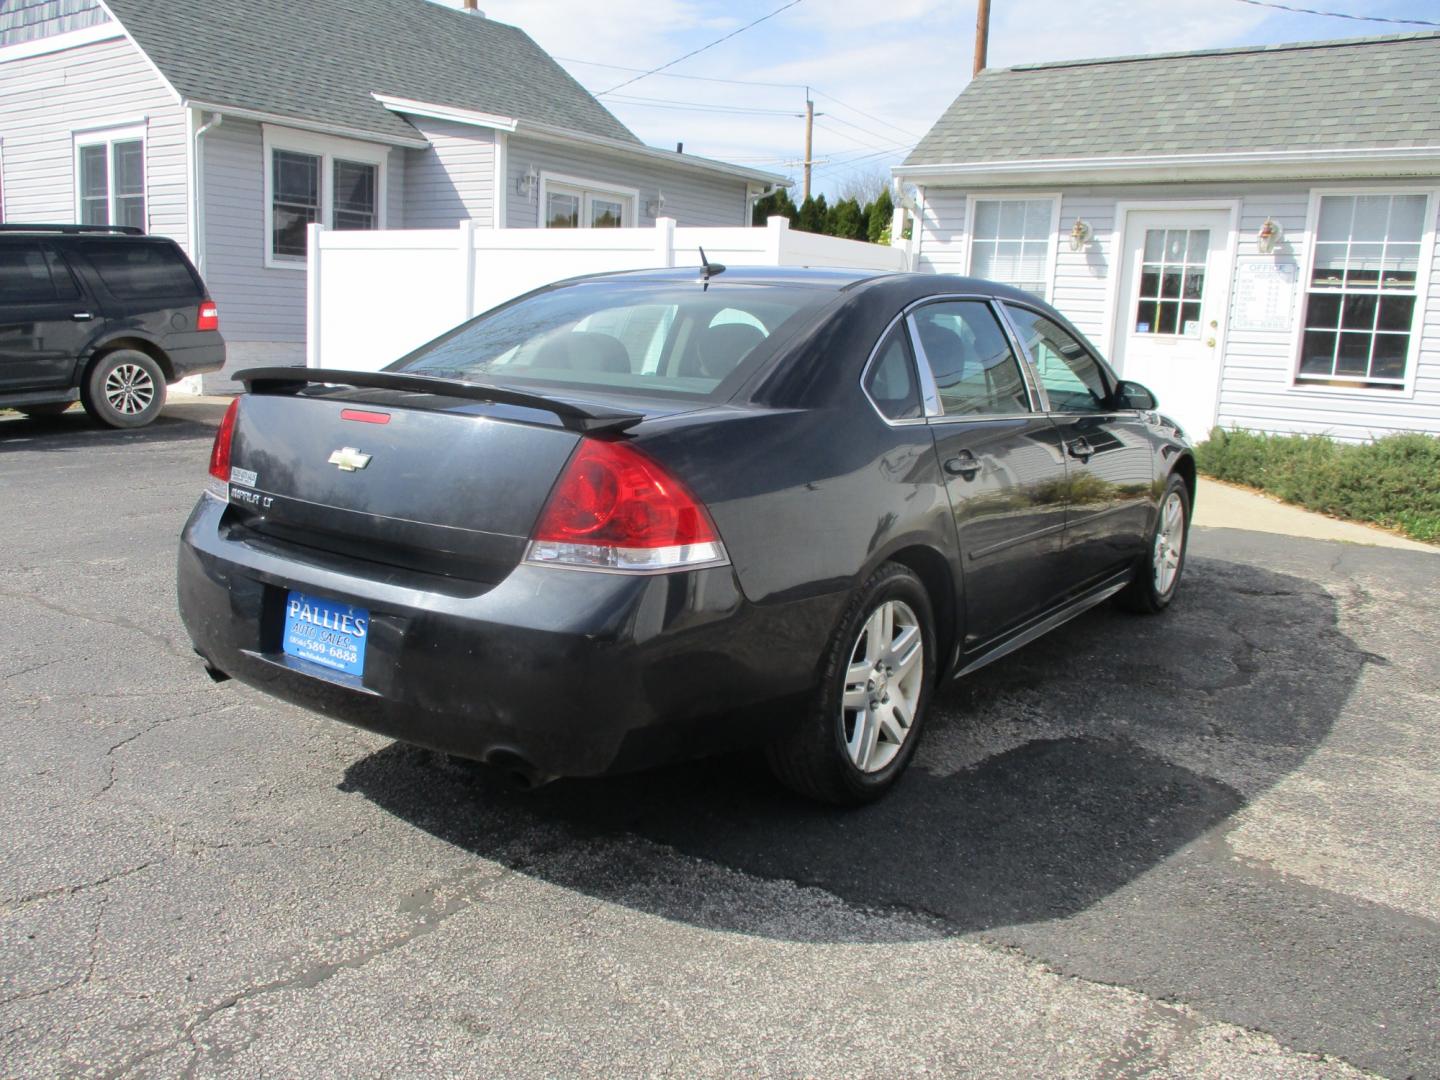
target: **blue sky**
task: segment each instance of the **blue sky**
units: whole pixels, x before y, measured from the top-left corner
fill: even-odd
[[[805,0],[778,16],[684,63],[655,75],[600,98],[620,119],[650,145],[672,148],[682,140],[687,151],[798,177],[803,144],[804,85],[810,84],[818,113],[815,130],[815,187],[833,198],[850,184],[884,176],[970,80],[976,11],[974,0]],[[1077,58],[1374,35],[1424,28],[1280,12],[1230,0],[992,0],[991,67]],[[600,93],[633,76],[623,68],[648,69],[673,60],[781,6],[780,0],[478,0],[488,16],[524,28],[586,87]],[[1283,0],[1292,6],[1440,22],[1440,0]],[[701,81],[696,76],[789,85],[761,86]]]

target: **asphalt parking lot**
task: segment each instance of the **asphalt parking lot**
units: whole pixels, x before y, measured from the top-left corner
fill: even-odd
[[[782,793],[745,757],[517,794],[481,770],[398,745],[203,677],[173,609],[176,536],[203,483],[215,406],[176,405],[139,434],[100,431],[78,412],[47,423],[0,417],[0,1074],[8,1076],[866,1076],[1307,1077],[1440,1075],[1440,557],[1224,529],[1196,529],[1183,595],[1160,620],[1098,610],[941,694],[915,769],[890,800],[856,813],[817,809]]]

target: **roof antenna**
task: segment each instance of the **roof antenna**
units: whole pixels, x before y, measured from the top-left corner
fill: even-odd
[[[726,268],[725,264],[711,263],[707,258],[702,245],[699,249],[702,264],[701,266],[702,280],[708,290],[708,282],[712,276],[724,272]]]

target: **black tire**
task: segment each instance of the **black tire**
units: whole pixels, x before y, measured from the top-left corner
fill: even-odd
[[[1188,549],[1188,531],[1190,526],[1191,504],[1189,488],[1182,477],[1172,474],[1168,479],[1145,554],[1135,569],[1135,577],[1116,597],[1116,604],[1125,610],[1141,614],[1158,614],[1167,608],[1178,591],[1183,575]],[[1163,588],[1156,563],[1164,554],[1157,549],[1164,542],[1168,551],[1174,551],[1173,528],[1168,539],[1166,532],[1167,511],[1173,499],[1178,506],[1181,517],[1178,534],[1179,546],[1171,577]]]
[[[17,407],[17,411],[31,418],[50,418],[60,415],[70,408],[73,402],[57,402]]]
[[[767,747],[767,760],[774,775],[786,786],[809,798],[840,805],[859,805],[875,800],[893,786],[913,758],[927,714],[938,663],[931,602],[922,581],[906,567],[891,562],[881,566],[855,593],[825,653],[820,684],[804,719]],[[872,616],[894,602],[889,609],[897,627],[891,643],[902,640],[903,630],[912,624],[919,630],[919,673],[912,678],[897,655],[891,657],[903,670],[892,679],[882,672],[862,685],[853,681],[850,692],[884,694],[854,716],[846,705],[847,680],[852,668],[869,663],[868,626]],[[856,724],[876,732],[863,755],[874,767],[861,769],[850,746],[865,746]],[[902,728],[904,707],[911,711],[909,726]],[[904,732],[898,740],[890,736],[897,730]]]
[[[86,411],[98,422],[114,428],[139,428],[152,422],[162,410],[166,399],[166,381],[160,366],[149,356],[137,350],[119,349],[103,355],[93,362],[81,388],[81,400]]]

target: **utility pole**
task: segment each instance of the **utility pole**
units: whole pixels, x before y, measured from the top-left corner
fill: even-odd
[[[987,67],[988,38],[989,30],[991,0],[979,0],[978,4],[973,76],[977,76]]]
[[[804,144],[803,179],[803,197],[802,201],[810,198],[811,190],[812,153],[813,124],[814,120],[814,104],[807,85],[806,90],[805,137]]]

